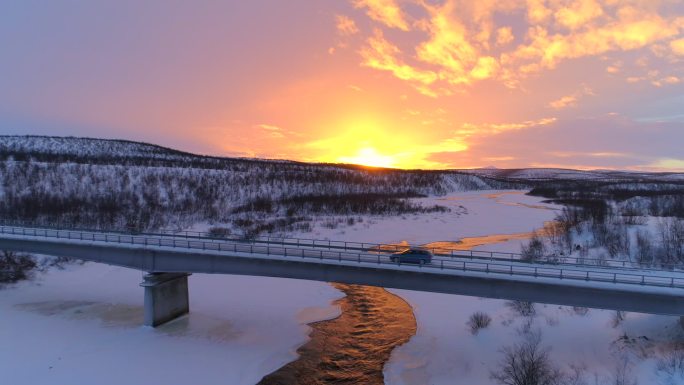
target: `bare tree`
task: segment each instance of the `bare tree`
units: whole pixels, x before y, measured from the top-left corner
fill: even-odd
[[[652,245],[651,234],[647,231],[639,229],[636,233],[636,261],[641,265],[645,265],[647,266],[653,263],[654,256],[653,243]]]
[[[622,311],[615,311],[612,315],[611,323],[613,328],[617,328],[624,320],[626,317],[626,312]]]
[[[631,370],[630,361],[626,358],[622,358],[615,368],[615,371],[612,378],[611,385],[637,385],[637,382],[634,378]]]
[[[494,380],[503,385],[558,385],[562,384],[565,377],[561,371],[552,365],[549,356],[550,348],[541,348],[541,333],[537,332],[527,334],[524,341],[513,346],[505,347],[501,350],[504,356],[499,370],[490,373],[490,377]]]
[[[527,245],[521,245],[521,260],[532,262],[540,260],[545,256],[546,252],[546,247],[543,238],[535,231],[529,241]]]
[[[656,367],[658,371],[663,373],[670,377],[679,376],[684,377],[684,346],[675,349],[664,353],[662,357],[658,358]]]
[[[662,220],[658,224],[658,229],[663,253],[664,263],[669,264],[684,263],[684,220],[676,218],[667,218]]]
[[[28,278],[29,272],[38,266],[32,256],[27,254],[20,254],[9,251],[3,251],[0,255],[0,282],[14,282]]]

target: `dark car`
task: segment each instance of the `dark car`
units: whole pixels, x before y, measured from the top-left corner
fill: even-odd
[[[419,248],[407,248],[405,250],[391,254],[389,259],[393,262],[406,263],[421,264],[427,264],[431,263],[432,257],[432,253],[427,250]]]

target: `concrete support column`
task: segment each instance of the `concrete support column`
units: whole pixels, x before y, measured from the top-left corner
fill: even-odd
[[[188,279],[189,273],[149,273],[144,276],[144,281],[139,285],[145,288],[144,299],[144,325],[149,326],[156,327],[185,314],[189,313]]]

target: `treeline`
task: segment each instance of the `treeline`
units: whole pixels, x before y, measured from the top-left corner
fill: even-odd
[[[607,209],[608,202],[630,202],[632,210],[639,210],[640,215],[648,215],[666,217],[675,217],[684,218],[684,182],[671,182],[665,183],[646,180],[641,182],[627,183],[622,182],[618,183],[587,181],[557,181],[532,188],[528,195],[543,197],[554,203],[583,207],[599,215]]]
[[[289,217],[301,212],[317,215],[323,214],[348,215],[366,214],[371,215],[392,215],[414,213],[447,212],[448,208],[437,205],[427,207],[411,202],[407,198],[416,198],[425,196],[415,193],[389,193],[385,194],[377,193],[357,193],[355,194],[329,195],[300,195],[274,201],[267,198],[258,198],[233,210],[234,213],[252,212],[257,213],[272,213],[283,212]]]
[[[643,266],[653,266],[669,268],[684,267],[684,183],[610,183],[590,181],[583,182],[574,181],[566,183],[560,183],[534,188],[529,194],[549,198],[550,202],[560,203],[566,206],[556,218],[554,223],[532,239],[522,250],[526,259],[555,258],[572,255],[581,261],[585,259],[599,263],[606,258],[630,260]]]

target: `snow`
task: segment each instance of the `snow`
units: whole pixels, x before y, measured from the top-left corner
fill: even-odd
[[[555,364],[565,370],[571,365],[584,365],[589,376],[609,380],[617,361],[625,354],[630,359],[634,374],[641,384],[654,384],[664,380],[654,371],[654,360],[634,356],[630,349],[616,349],[615,341],[624,334],[631,336],[647,336],[650,340],[664,343],[683,336],[676,317],[630,313],[622,324],[615,328],[610,325],[614,312],[591,309],[585,316],[578,315],[572,308],[549,305],[536,304],[537,315],[532,319],[514,314],[503,301],[462,296],[424,293],[404,290],[389,290],[405,299],[413,307],[418,326],[417,334],[407,343],[394,351],[384,371],[387,385],[429,384],[434,385],[459,383],[468,384],[493,384],[489,373],[496,369],[501,359],[500,348],[521,341],[520,329],[530,322],[533,329],[541,331],[544,345],[552,347],[551,357]],[[543,226],[544,222],[552,219],[559,207],[542,203],[537,198],[510,191],[490,194],[479,192],[460,194],[443,198],[448,202],[459,202],[471,213],[460,221],[441,218],[443,225],[431,229],[420,221],[406,231],[418,229],[410,239],[412,243],[427,243],[431,241],[494,234],[522,233]],[[470,315],[477,311],[484,311],[493,318],[492,326],[473,336],[466,324]],[[481,246],[496,251],[519,252],[522,239],[514,239],[500,244]],[[402,230],[378,220],[379,225],[386,230],[387,241],[395,241],[399,238],[410,238],[406,233],[393,234]],[[372,233],[378,234],[373,226]]]
[[[308,330],[306,323],[336,316],[338,310],[329,304],[341,294],[324,283],[271,278],[195,274],[190,277],[191,314],[158,329],[142,328],[142,290],[139,286],[141,272],[93,263],[71,266],[64,271],[52,270],[34,280],[1,289],[0,302],[0,341],[10,341],[0,345],[0,373],[9,373],[12,385],[47,383],[91,384],[154,383],[250,384],[295,358],[295,349],[306,341]],[[573,308],[536,304],[537,315],[532,318],[517,315],[503,301],[401,290],[390,290],[411,303],[418,322],[417,334],[408,342],[394,351],[384,370],[387,384],[492,384],[489,375],[501,359],[500,348],[521,340],[520,330],[528,326],[541,331],[544,345],[552,347],[551,359],[564,370],[572,364],[585,365],[591,377],[610,378],[618,360],[626,355],[640,384],[667,383],[668,379],[655,371],[654,353],[666,342],[683,337],[677,318],[631,313],[615,328],[612,323],[615,312],[590,310],[584,315]],[[367,217],[353,225],[332,229],[316,226],[313,233],[291,234],[297,236],[368,242],[409,242],[419,244],[498,234],[524,234],[541,227],[555,216],[559,206],[541,203],[541,198],[528,196],[519,191],[489,191],[460,193],[420,199],[426,205],[437,204],[450,206],[451,212],[389,218]],[[494,318],[490,326],[473,336],[465,322],[474,311],[484,311]],[[523,239],[516,238],[480,247],[518,253]],[[635,349],[625,347],[618,339],[625,334],[636,339]]]
[[[457,296],[393,290],[413,306],[418,326],[417,334],[406,344],[396,349],[384,370],[387,384],[492,384],[489,375],[491,370],[496,370],[501,359],[500,348],[521,341],[520,330],[530,319],[518,315],[506,306],[504,301]],[[570,365],[585,365],[589,373],[594,373],[600,376],[610,376],[617,356],[621,357],[621,352],[616,351],[614,341],[624,334],[634,337],[647,336],[652,340],[666,340],[679,333],[677,318],[630,313],[624,323],[616,328],[611,327],[612,312],[591,309],[585,316],[575,313],[572,308],[537,304],[537,314],[532,320],[532,330],[541,330],[544,345],[552,348],[551,357],[555,365],[567,370]],[[652,369],[652,360],[642,361],[628,354],[637,367],[639,384],[659,384]],[[467,325],[468,317],[476,311],[484,311],[493,318],[491,325],[473,336]]]
[[[526,195],[520,190],[491,190],[454,193],[441,197],[418,198],[413,200],[427,206],[438,204],[450,208],[452,212],[411,215],[404,215],[397,217],[364,217],[364,221],[357,225],[330,229],[319,225],[310,233],[303,233],[293,236],[310,237],[320,239],[341,240],[374,243],[394,243],[406,241],[412,244],[421,244],[440,241],[456,241],[462,238],[487,236],[493,234],[511,234],[528,233],[543,226],[544,222],[552,220],[561,206],[552,204],[542,203],[540,198]],[[520,245],[520,240],[516,240],[511,245]],[[486,245],[484,249],[492,249],[491,245]],[[514,252],[521,251],[518,247]]]
[[[525,180],[554,180],[563,179],[568,180],[627,181],[631,180],[670,181],[679,181],[684,180],[684,173],[652,172],[625,171],[613,170],[582,170],[551,168],[534,168],[512,169],[481,168],[479,169],[467,169],[462,171],[470,174],[491,177]]]
[[[196,274],[190,277],[191,314],[156,329],[142,327],[142,289],[137,285],[143,280],[139,271],[92,263],[68,267],[65,271],[53,270],[35,280],[2,289],[0,304],[0,343],[0,370],[6,383],[14,385],[47,383],[66,384],[100,384],[147,383],[184,384],[191,383],[214,384],[254,384],[267,374],[296,358],[295,349],[307,340],[309,322],[336,317],[339,310],[329,304],[340,296],[340,292],[323,283],[270,278]]]

